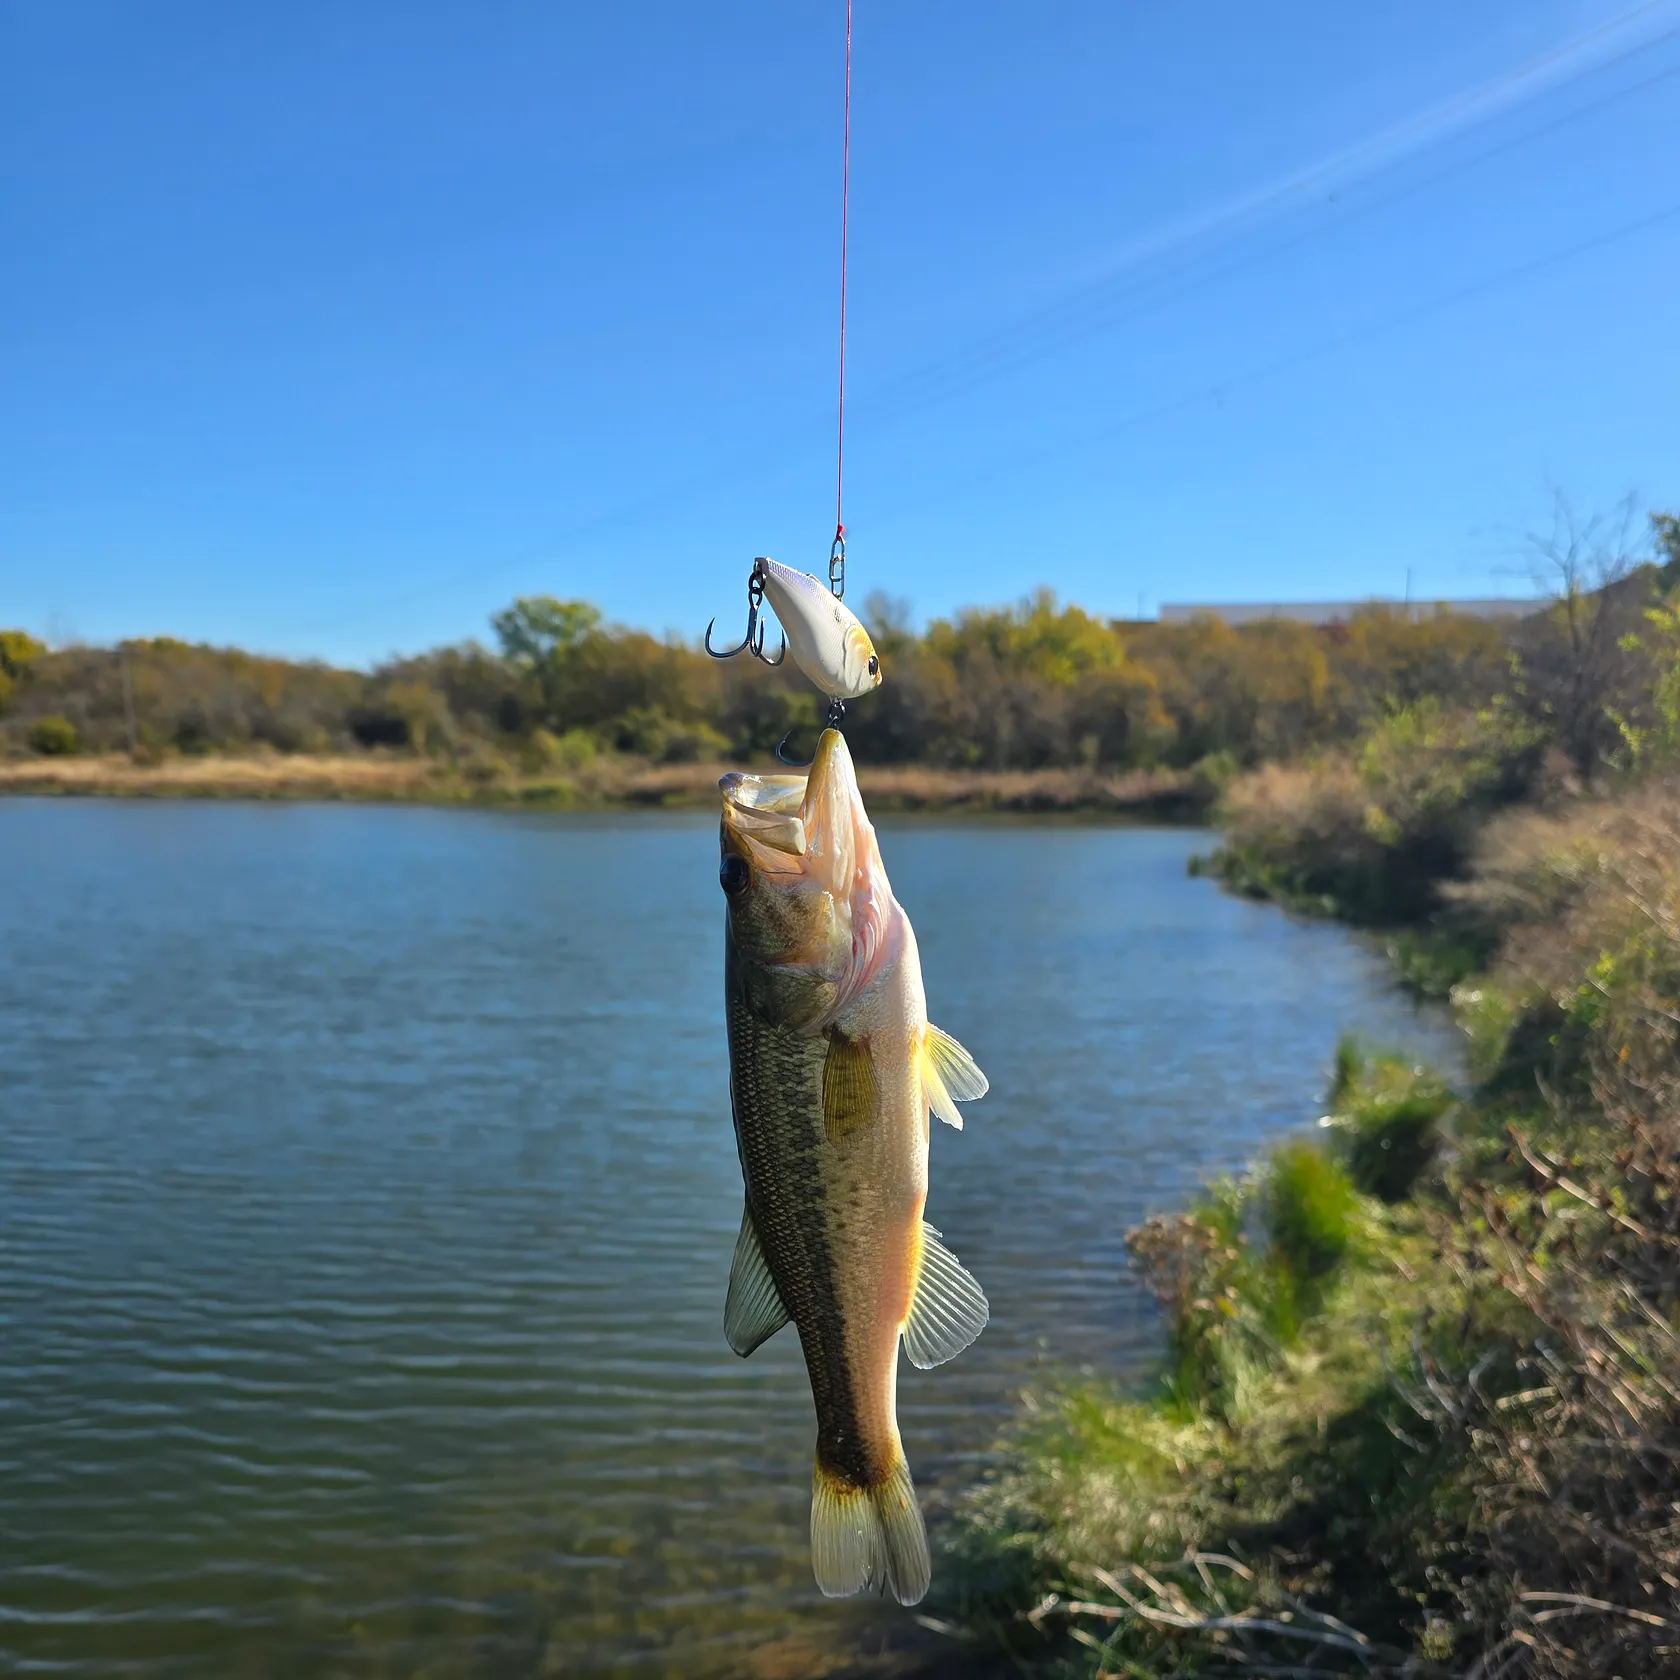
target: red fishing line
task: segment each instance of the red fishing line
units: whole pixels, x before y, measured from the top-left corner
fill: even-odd
[[[844,427],[849,186],[849,146],[852,52],[852,0],[847,0],[846,20],[841,239],[837,429],[836,510],[836,543],[841,542],[845,532],[842,507],[844,440]]]

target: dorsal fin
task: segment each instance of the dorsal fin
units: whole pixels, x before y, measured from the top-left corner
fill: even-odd
[[[790,1317],[771,1275],[749,1208],[744,1208],[730,1273],[724,1316],[726,1339],[734,1352],[744,1358],[785,1325]]]
[[[989,1083],[965,1048],[951,1036],[930,1023],[924,1027],[919,1058],[926,1098],[930,1111],[959,1131],[963,1126],[963,1119],[956,1102],[977,1100],[988,1092]]]
[[[989,1322],[989,1305],[977,1281],[943,1245],[935,1228],[924,1223],[921,1263],[913,1301],[902,1334],[904,1349],[912,1364],[925,1369],[946,1362],[971,1344]]]

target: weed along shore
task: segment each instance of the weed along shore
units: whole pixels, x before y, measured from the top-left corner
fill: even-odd
[[[1136,1276],[1159,1304],[1164,1348],[1156,1378],[1139,1390],[1091,1379],[1037,1385],[989,1475],[966,1494],[955,1545],[961,1584],[938,1610],[1033,1673],[1116,1677],[1265,1674],[1610,1680],[1680,1675],[1680,812],[1680,533],[1659,524],[1666,563],[1568,592],[1552,613],[1575,639],[1513,658],[1508,686],[1470,707],[1431,689],[1375,718],[1349,746],[1237,774],[1218,805],[1223,842],[1201,869],[1242,894],[1378,930],[1407,989],[1445,1002],[1463,1033],[1468,1072],[1457,1080],[1375,1045],[1343,1040],[1314,1132],[1278,1141],[1249,1171],[1209,1184],[1187,1208],[1157,1213],[1127,1236]],[[1529,676],[1554,686],[1555,705],[1536,706]]]

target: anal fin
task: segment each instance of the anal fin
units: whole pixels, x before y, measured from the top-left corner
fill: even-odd
[[[939,1233],[924,1222],[922,1258],[913,1301],[901,1335],[905,1351],[912,1364],[923,1369],[942,1364],[966,1349],[979,1335],[989,1321],[989,1305],[978,1283],[939,1239]]]
[[[749,1208],[745,1206],[731,1266],[724,1316],[725,1335],[732,1350],[743,1359],[790,1321],[790,1316],[771,1275]]]

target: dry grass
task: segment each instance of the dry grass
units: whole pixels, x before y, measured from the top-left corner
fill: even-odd
[[[1136,770],[1113,775],[1071,770],[1009,771],[964,771],[904,766],[859,769],[860,788],[874,810],[988,810],[1021,812],[1092,811],[1200,815],[1206,810],[1208,795],[1188,772]]]
[[[1518,1360],[1521,1394],[1490,1405],[1472,1382],[1440,1403],[1465,1444],[1488,1567],[1483,1583],[1498,1632],[1477,1669],[1478,1680],[1571,1680],[1680,1674],[1680,1183],[1680,783],[1669,780],[1553,817],[1511,815],[1488,830],[1465,899],[1508,929],[1492,983],[1555,1010],[1550,1052],[1540,1068],[1541,1111],[1509,1126],[1508,1174],[1490,1171],[1464,1185],[1456,1258],[1466,1271],[1490,1277],[1539,1328]]]
[[[1232,847],[1251,848],[1286,865],[1365,862],[1378,848],[1367,820],[1373,802],[1350,759],[1328,756],[1312,765],[1265,765],[1232,781],[1222,799],[1222,812]]]
[[[561,806],[637,806],[708,809],[716,803],[718,778],[734,766],[720,763],[657,764],[626,756],[606,755],[568,774],[522,774],[504,761],[489,758],[462,766],[399,754],[168,757],[154,764],[133,763],[124,755],[0,759],[0,793],[132,797],[461,802]],[[859,778],[865,797],[876,812],[917,811],[1076,813],[1195,818],[1206,810],[1203,786],[1186,773],[1162,771],[1102,775],[1076,771],[954,771],[908,767],[861,767]]]
[[[1583,803],[1555,816],[1521,809],[1494,820],[1479,839],[1471,881],[1445,889],[1450,899],[1505,930],[1504,968],[1562,999],[1582,982],[1582,972],[1604,953],[1637,941],[1659,950],[1680,948],[1680,779],[1652,783],[1611,801]]]
[[[437,782],[431,765],[421,760],[370,755],[317,757],[297,755],[174,757],[153,765],[134,763],[125,754],[94,757],[41,757],[0,760],[0,794],[34,794],[206,798],[396,800],[424,798]]]

